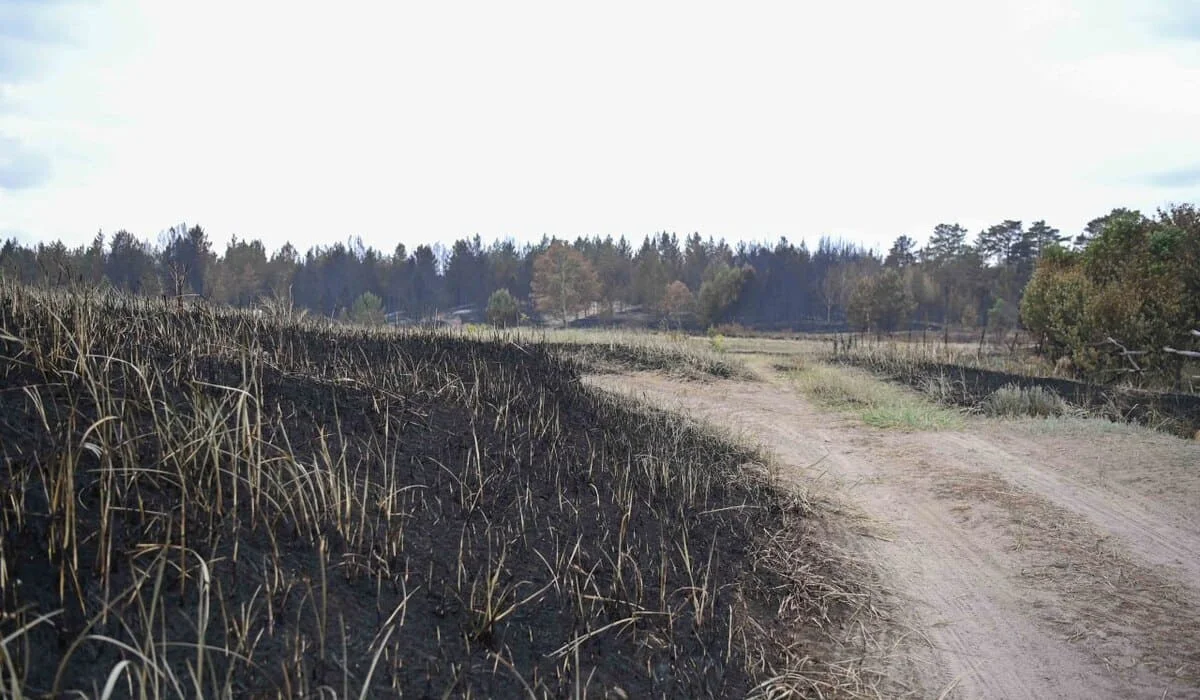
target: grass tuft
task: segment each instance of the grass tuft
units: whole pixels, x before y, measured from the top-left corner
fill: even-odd
[[[985,414],[995,417],[1052,417],[1059,416],[1066,412],[1067,406],[1065,401],[1054,392],[1041,386],[1023,387],[1013,384],[1009,384],[991,393],[981,405]]]

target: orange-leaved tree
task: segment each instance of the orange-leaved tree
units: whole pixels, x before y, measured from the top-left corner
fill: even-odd
[[[666,291],[660,304],[661,309],[667,314],[668,320],[682,324],[681,318],[683,314],[693,311],[696,303],[694,295],[684,282],[677,280],[667,286]]]
[[[600,287],[598,277],[588,260],[578,251],[556,240],[549,248],[535,259],[532,286],[533,297],[538,310],[558,317],[565,328],[568,319],[584,310],[598,299]]]

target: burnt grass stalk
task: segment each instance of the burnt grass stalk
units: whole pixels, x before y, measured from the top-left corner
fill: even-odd
[[[773,483],[759,457],[679,417],[584,388],[576,363],[543,345],[419,332],[372,330],[90,291],[50,292],[4,284],[0,286],[0,671],[3,694],[18,697],[377,697],[734,697],[818,688],[831,695],[817,647],[796,646],[798,635],[819,639],[859,608],[858,593],[841,583],[828,561],[814,561],[806,503]]]

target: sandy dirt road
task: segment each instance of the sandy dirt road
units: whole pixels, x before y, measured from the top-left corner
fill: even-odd
[[[657,374],[591,376],[588,381],[606,390],[633,395],[729,429],[773,453],[784,479],[831,494],[854,517],[855,548],[875,562],[893,595],[899,623],[913,630],[911,662],[921,686],[913,696],[973,698],[1200,698],[1200,445],[1143,431],[1079,425],[971,420],[964,430],[916,433],[871,429],[852,417],[814,407],[778,375],[762,381],[675,382]]]

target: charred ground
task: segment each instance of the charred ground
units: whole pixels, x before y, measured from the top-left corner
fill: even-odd
[[[5,687],[32,696],[72,691],[158,697],[362,695],[400,691],[405,697],[664,697],[726,697],[783,688],[801,690],[826,667],[824,640],[863,601],[820,553],[806,503],[772,483],[758,456],[672,414],[654,411],[583,387],[575,363],[543,345],[425,333],[374,332],[103,295],[44,293],[7,285],[0,292],[0,672]]]

